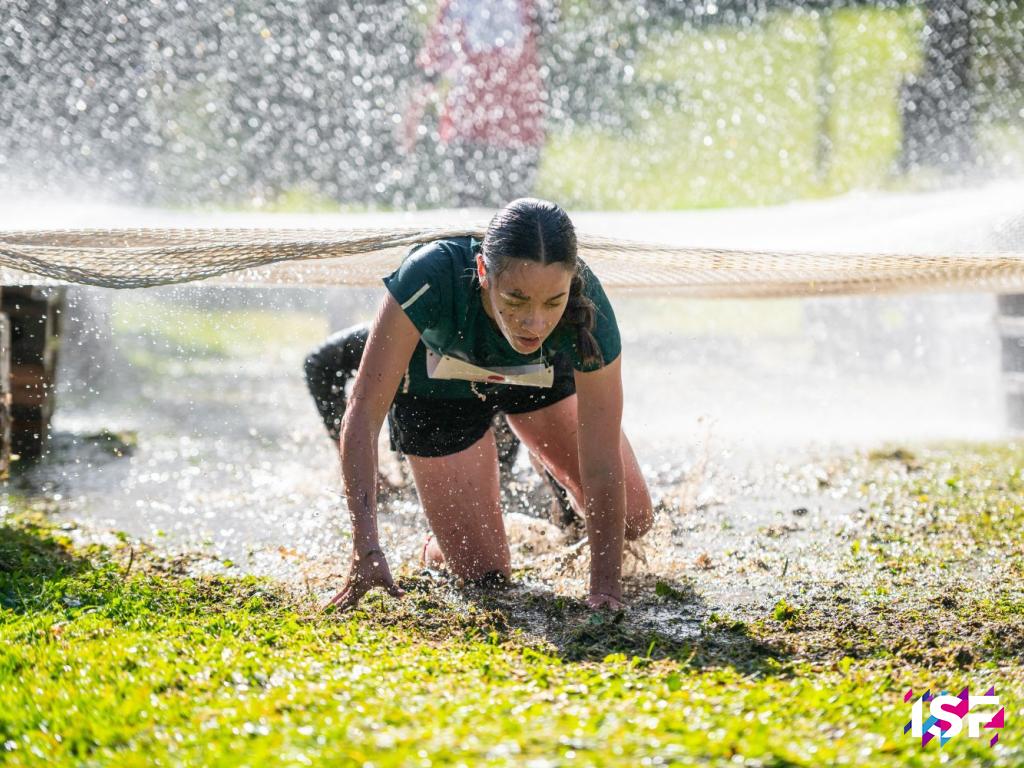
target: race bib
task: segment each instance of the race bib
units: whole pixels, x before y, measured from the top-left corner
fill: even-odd
[[[438,354],[427,348],[426,364],[428,376],[434,379],[455,379],[476,382],[505,384],[549,388],[553,385],[554,373],[553,366],[541,363],[524,365],[487,368],[475,365],[451,356]]]

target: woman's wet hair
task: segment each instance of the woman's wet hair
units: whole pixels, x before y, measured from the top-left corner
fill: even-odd
[[[553,202],[534,198],[519,198],[506,205],[492,218],[485,235],[481,254],[488,274],[495,280],[509,267],[511,259],[525,259],[543,264],[562,264],[573,273],[568,301],[560,323],[574,329],[581,360],[588,365],[601,364],[603,360],[599,346],[593,334],[596,318],[596,310],[592,301],[584,295],[584,279],[577,253],[576,232],[566,211]]]

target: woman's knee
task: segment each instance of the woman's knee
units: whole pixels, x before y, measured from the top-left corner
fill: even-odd
[[[625,539],[632,541],[642,537],[652,528],[654,519],[653,507],[648,488],[641,475],[637,478],[633,478],[632,482],[627,481],[625,532]],[[585,517],[583,504],[584,490],[580,479],[567,473],[563,473],[555,478],[568,494],[574,507],[581,518]]]
[[[303,368],[306,382],[311,390],[319,390],[322,386],[326,364],[321,349],[320,348],[308,354],[304,361]]]
[[[625,531],[625,538],[629,541],[634,541],[639,539],[649,532],[653,525],[653,511],[649,506],[646,511],[642,511],[640,514],[627,516]]]
[[[507,582],[511,580],[511,565],[505,564],[494,568],[472,567],[466,569],[465,575],[461,575],[462,579],[468,582],[473,582],[483,586],[487,586],[499,581],[503,580]]]
[[[364,323],[343,330],[331,335],[323,344],[306,356],[304,363],[304,371],[310,390],[320,390],[334,386],[340,382],[344,386],[345,381],[358,369],[368,336],[368,328]]]
[[[450,541],[442,542],[435,538],[445,566],[457,577],[467,581],[485,580],[496,575],[507,579],[511,579],[511,560],[507,545],[503,547],[484,547],[469,545],[465,542],[454,543]]]
[[[653,504],[646,484],[641,476],[639,486],[631,489],[627,494],[627,510],[625,530],[625,538],[631,542],[644,536],[652,528],[654,520]]]

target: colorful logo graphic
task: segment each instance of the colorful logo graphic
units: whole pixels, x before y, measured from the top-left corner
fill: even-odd
[[[904,734],[911,732],[915,738],[920,737],[923,748],[934,738],[938,738],[940,748],[948,741],[962,732],[965,719],[967,724],[968,737],[980,738],[982,729],[1000,729],[1004,727],[1005,713],[1004,708],[994,709],[1000,705],[993,685],[983,696],[970,696],[967,686],[955,697],[944,690],[935,697],[929,689],[913,703],[911,720],[904,726]],[[995,745],[999,739],[999,734],[995,733],[990,737],[989,746]],[[908,689],[904,696],[905,703],[913,698],[913,689]],[[928,717],[923,713],[926,701],[929,705]]]

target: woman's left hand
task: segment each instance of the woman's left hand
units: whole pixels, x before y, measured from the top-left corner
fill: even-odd
[[[626,604],[621,598],[610,594],[602,593],[592,593],[587,597],[586,602],[587,606],[592,609],[608,609],[618,611],[626,609]]]

